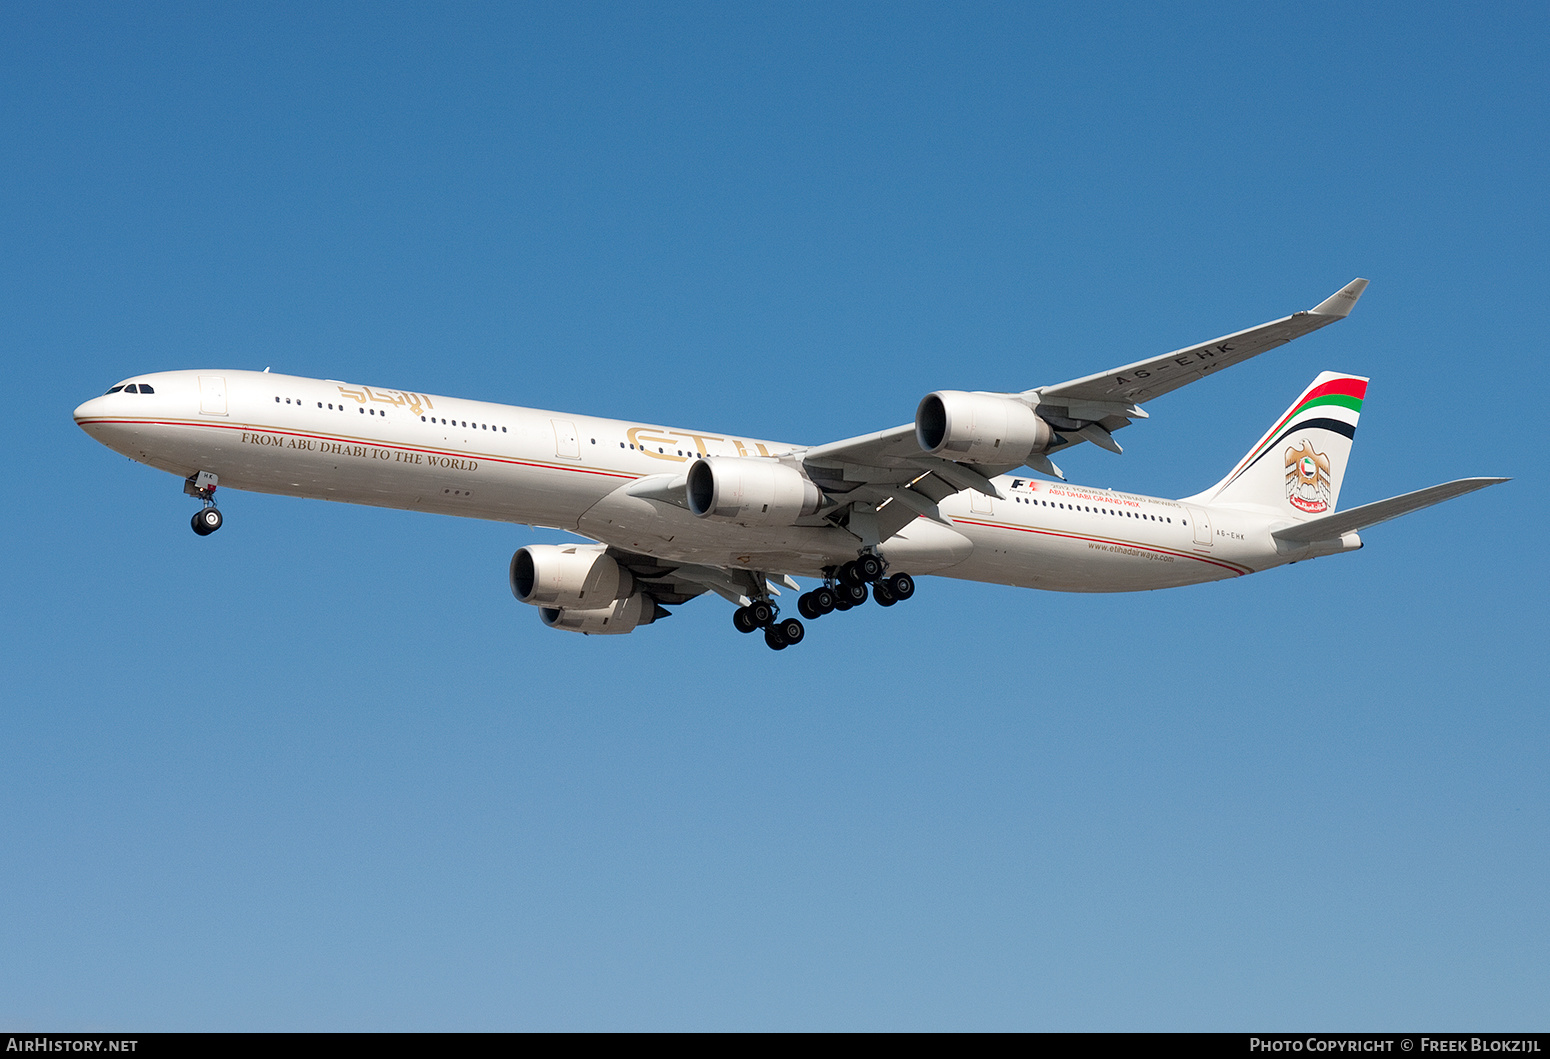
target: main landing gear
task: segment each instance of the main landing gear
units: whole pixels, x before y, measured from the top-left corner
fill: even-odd
[[[821,617],[831,611],[845,611],[866,602],[866,588],[871,585],[871,595],[879,606],[891,606],[915,595],[915,579],[907,574],[888,575],[888,567],[875,555],[863,555],[841,567],[825,580],[825,586],[815,589],[797,600],[797,608],[804,614],[811,609],[813,617]]]
[[[760,628],[764,629],[764,641],[772,650],[782,650],[801,641],[805,635],[803,623],[794,618],[779,621],[777,607],[767,599],[757,599],[747,606],[739,607],[733,614],[733,624],[740,632],[750,633]]]
[[[827,578],[825,585],[803,595],[798,601],[798,610],[811,620],[837,610],[843,611],[866,602],[870,595],[879,605],[887,607],[911,597],[915,590],[913,577],[901,572],[888,577],[885,565],[879,557],[869,554],[842,565]]]
[[[214,494],[218,484],[218,477],[211,473],[201,471],[185,480],[184,493],[197,498],[203,502],[201,510],[195,513],[191,520],[191,525],[194,532],[201,536],[206,536],[218,530],[223,525],[223,518],[216,505]]]
[[[914,580],[909,574],[901,572],[888,576],[883,560],[868,553],[835,569],[827,570],[824,585],[800,596],[796,604],[801,615],[811,621],[838,610],[845,611],[865,603],[869,596],[882,606],[888,607],[911,597],[915,590]],[[733,616],[734,627],[746,634],[763,627],[766,642],[773,650],[782,650],[801,641],[806,634],[802,623],[796,619],[778,620],[778,609],[767,599],[757,599],[748,605],[737,609]]]

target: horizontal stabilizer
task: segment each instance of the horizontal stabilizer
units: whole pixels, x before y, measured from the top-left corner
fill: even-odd
[[[1337,539],[1344,535],[1510,479],[1481,477],[1456,480],[1283,528],[1272,533],[1273,538],[1291,543],[1309,543]]]

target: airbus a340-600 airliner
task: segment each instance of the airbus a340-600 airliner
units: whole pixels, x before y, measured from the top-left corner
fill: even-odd
[[[936,391],[920,401],[912,424],[812,447],[248,370],[186,370],[134,376],[74,410],[76,423],[118,453],[184,478],[184,491],[202,502],[191,523],[204,536],[222,527],[217,486],[553,527],[596,542],[531,545],[517,550],[508,567],[511,590],[552,628],[591,634],[626,634],[707,591],[734,603],[733,625],[780,650],[805,638],[803,621],[780,613],[778,584],[799,592],[796,575],[822,581],[798,597],[796,609],[809,621],[874,600],[885,607],[910,598],[921,573],[1072,593],[1148,590],[1229,578],[1362,547],[1358,530],[1507,479],[1470,477],[1342,511],[1336,507],[1368,379],[1329,371],[1319,375],[1220,483],[1179,501],[1068,484],[1050,456],[1084,441],[1120,453],[1113,434],[1140,417],[1149,400],[1342,319],[1368,285],[1359,278],[1311,310],[1106,372],[1018,393]]]

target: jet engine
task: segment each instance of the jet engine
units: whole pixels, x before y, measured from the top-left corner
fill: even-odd
[[[1000,395],[957,391],[938,391],[927,395],[919,404],[916,417],[916,439],[925,452],[958,462],[1019,466],[1033,455],[1044,452],[1055,442],[1053,429],[1027,405],[1016,399]]]
[[[650,624],[659,618],[668,616],[669,612],[643,593],[636,592],[601,608],[578,609],[569,607],[561,608],[544,606],[539,609],[543,624],[552,628],[592,635],[606,635],[627,633],[642,625]]]
[[[604,608],[629,596],[634,591],[634,581],[628,570],[621,568],[602,545],[530,545],[520,549],[513,555],[509,570],[510,585],[514,596],[523,603],[550,608]]]
[[[799,517],[814,513],[822,504],[822,494],[815,484],[793,467],[769,459],[708,457],[697,460],[688,470],[686,492],[689,510],[696,516],[728,521],[747,526],[789,526]]]

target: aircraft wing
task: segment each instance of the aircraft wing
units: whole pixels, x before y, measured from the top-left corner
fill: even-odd
[[[1078,409],[1085,404],[1110,405],[1138,405],[1222,369],[1244,361],[1346,317],[1370,282],[1359,277],[1313,308],[1219,338],[1086,377],[1028,391],[1028,396],[1037,396],[1041,407],[1062,405]]]
[[[1273,538],[1293,543],[1309,543],[1337,539],[1344,535],[1483,488],[1510,480],[1506,478],[1479,477],[1456,480],[1293,525],[1273,532]]]
[[[972,466],[937,457],[921,450],[913,423],[863,436],[812,448],[796,454],[808,476],[839,506],[827,518],[845,527],[870,547],[887,539],[920,516],[943,522],[936,505],[948,496],[968,489],[992,496],[1002,496],[990,479],[1021,464]],[[1044,457],[1033,457],[1047,465],[1057,477],[1060,473]]]
[[[1138,405],[1347,317],[1369,282],[1359,277],[1313,308],[1242,331],[1094,375],[1013,394],[997,395],[1029,405],[1057,433],[1049,454],[1088,440],[1118,454],[1121,450],[1112,433],[1147,415]],[[1043,452],[1023,463],[968,465],[928,454],[916,440],[914,423],[799,451],[794,456],[817,485],[860,518],[858,525],[843,524],[871,544],[886,539],[918,515],[937,519],[936,503],[948,495],[970,489],[998,497],[991,478],[1025,465],[1056,478],[1065,477]],[[844,510],[827,516],[833,521],[850,518]],[[874,532],[870,514],[880,519]]]
[[[700,581],[682,576],[679,565],[668,563],[647,555],[628,551],[610,546],[607,553],[630,572],[638,586],[658,604],[673,606],[681,604],[707,591],[708,587]]]
[[[742,605],[763,594],[779,595],[781,586],[800,592],[800,585],[787,575],[775,574],[768,575],[740,568],[727,568],[670,562],[610,546],[607,553],[630,572],[638,588],[660,605],[677,606],[707,592],[712,592],[738,605]]]

